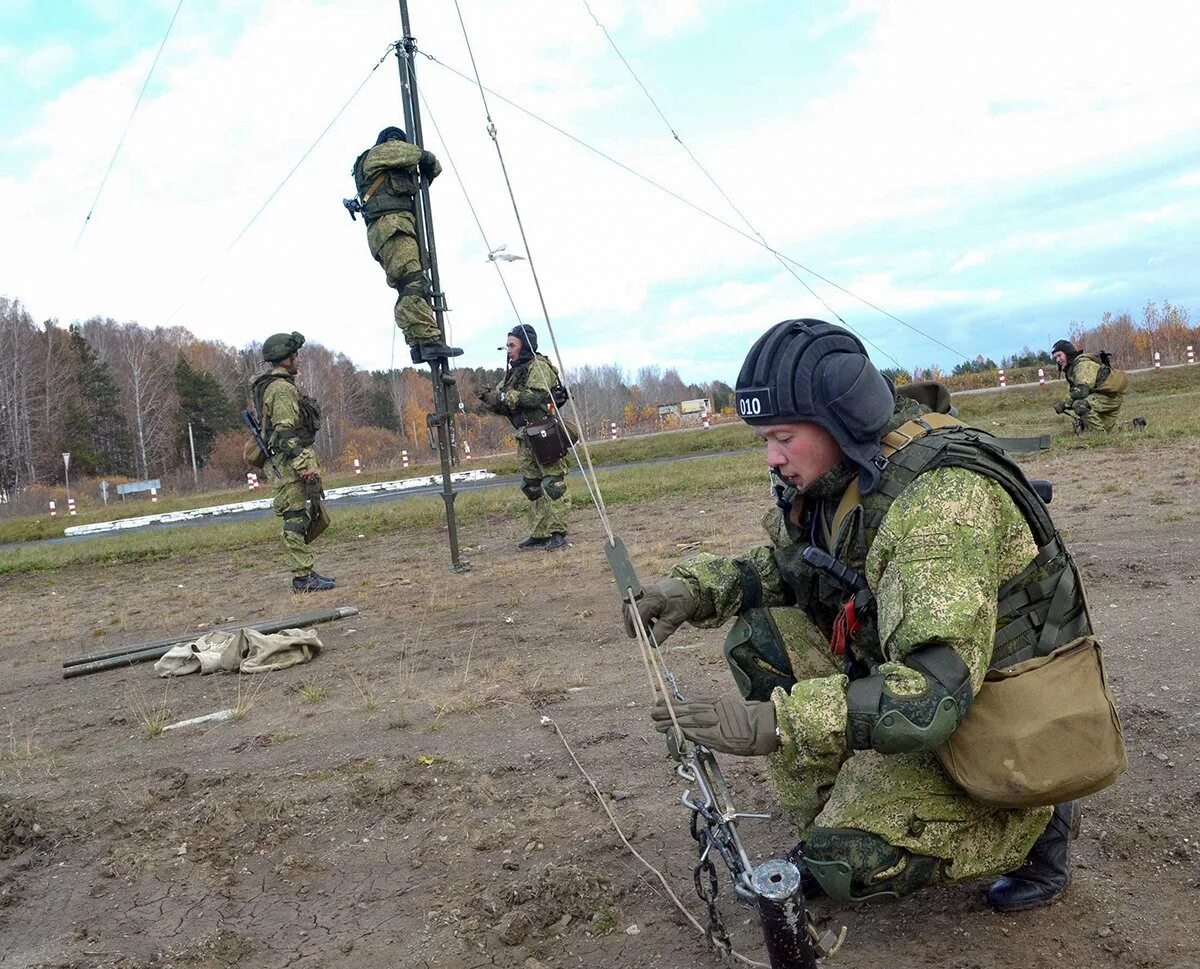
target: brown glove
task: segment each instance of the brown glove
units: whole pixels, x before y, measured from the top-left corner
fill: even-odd
[[[1054,411],[1058,414],[1064,414],[1067,408],[1067,404],[1063,402],[1059,402],[1054,405]]]
[[[720,700],[704,699],[674,703],[675,716],[687,740],[715,751],[721,751],[740,756],[763,756],[777,750],[780,744],[776,729],[776,717],[774,704],[770,702],[746,702],[738,698],[721,698]],[[673,726],[667,706],[661,699],[650,712],[655,729],[662,733],[668,733]]]
[[[664,578],[645,588],[642,597],[635,602],[635,606],[659,646],[684,623],[695,615],[699,605],[686,584],[677,578]],[[627,634],[631,638],[636,638],[637,632],[626,605],[623,614]]]

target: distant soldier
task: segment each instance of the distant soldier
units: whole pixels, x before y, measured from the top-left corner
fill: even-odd
[[[521,323],[509,332],[506,342],[508,368],[503,379],[495,388],[481,392],[478,397],[491,410],[508,418],[516,430],[518,445],[518,468],[523,478],[521,490],[532,503],[532,526],[530,536],[518,544],[520,550],[555,550],[567,546],[566,532],[570,506],[565,478],[570,464],[565,455],[550,463],[539,462],[525,429],[531,423],[549,416],[551,404],[561,404],[566,398],[558,373],[548,358],[537,352],[537,335],[532,327]]]
[[[272,334],[263,344],[262,357],[271,367],[251,381],[251,390],[263,437],[269,446],[270,460],[280,475],[273,504],[274,513],[282,518],[284,554],[293,574],[292,589],[295,594],[334,589],[335,581],[314,571],[314,555],[308,545],[329,523],[323,507],[323,491],[318,463],[313,444],[320,425],[320,408],[313,398],[301,394],[295,385],[295,377],[298,372],[298,352],[306,340],[299,332]]]
[[[1053,409],[1060,414],[1069,413],[1075,431],[1112,431],[1115,427],[1128,385],[1128,378],[1124,372],[1112,367],[1108,353],[1104,351],[1097,353],[1079,351],[1070,341],[1060,340],[1053,345],[1052,356],[1069,384],[1069,398],[1056,404]]]
[[[443,170],[433,154],[409,143],[404,131],[396,127],[388,127],[381,131],[374,146],[358,156],[352,170],[361,211],[366,222],[369,251],[384,269],[388,285],[398,292],[394,313],[395,322],[402,331],[414,363],[429,362],[462,354],[461,349],[448,346],[443,340],[431,308],[416,237],[414,202],[420,175],[431,181]]]

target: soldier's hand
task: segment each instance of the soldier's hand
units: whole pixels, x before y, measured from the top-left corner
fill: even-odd
[[[1054,405],[1054,411],[1058,414],[1065,414],[1067,407],[1066,403],[1060,401]]]
[[[320,485],[321,481],[320,471],[310,470],[298,472],[298,477],[307,485]]]
[[[634,604],[644,623],[660,645],[684,623],[695,615],[699,604],[686,584],[677,578],[664,578],[645,588],[642,596]],[[624,607],[624,620],[627,633],[630,638],[636,638],[637,632],[627,603]]]
[[[777,750],[780,745],[776,729],[776,717],[774,704],[770,702],[747,702],[737,698],[722,698],[718,700],[701,699],[673,704],[676,718],[686,739],[714,750],[741,756],[763,756]],[[657,732],[667,733],[674,727],[666,703],[660,699],[650,712]]]

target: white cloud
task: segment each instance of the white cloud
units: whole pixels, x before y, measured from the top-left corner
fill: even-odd
[[[297,328],[373,367],[390,362],[392,294],[367,252],[362,224],[349,222],[339,200],[352,192],[349,165],[379,129],[401,117],[395,63],[391,57],[244,239],[225,257],[229,242],[400,30],[394,5],[358,0],[330,4],[266,0],[231,44],[225,14],[187,5],[79,250],[70,248],[158,42],[111,74],[87,78],[44,105],[37,124],[8,146],[40,156],[35,168],[0,177],[0,208],[22,231],[0,238],[6,285],[39,317],[104,315],[186,325],[199,335],[241,343],[280,328]],[[1047,214],[1035,227],[969,245],[931,229],[918,250],[893,243],[878,227],[950,226],[1032,186],[1065,185],[1128,160],[1194,147],[1200,120],[1200,83],[1191,65],[1191,30],[1172,29],[1146,8],[1080,13],[1085,8],[1017,2],[1001,11],[962,3],[896,5],[854,3],[835,22],[854,21],[866,33],[844,62],[847,84],[816,99],[786,87],[771,104],[745,103],[688,143],[775,245],[894,313],[995,304],[1009,289],[986,275],[999,256],[1027,251],[1100,250],[1129,238],[1137,227],[1123,213]],[[493,98],[491,106],[538,270],[570,365],[591,361],[696,365],[695,377],[710,375],[726,341],[741,345],[777,318],[830,314],[753,244],[615,169]],[[483,81],[719,213],[728,209],[667,135],[630,134],[626,119],[655,117],[581,6],[551,0],[519,4],[463,3]],[[468,348],[467,364],[488,363],[513,316],[450,171],[435,186],[433,206],[454,337]],[[421,57],[417,68],[428,103],[425,141],[447,161],[432,126],[440,125],[492,244],[523,250],[475,89]],[[669,35],[679,44],[704,27],[718,3],[604,0],[593,7],[617,39],[648,49]],[[428,0],[411,5],[419,46],[454,66],[469,67],[453,6]],[[922,360],[941,353],[814,281],[850,323]],[[526,319],[539,326],[537,303],[523,262],[504,267]],[[906,272],[919,265],[924,278],[971,269],[969,285],[908,284]],[[688,94],[687,75],[655,93],[665,105]],[[1155,205],[1143,210],[1182,225],[1195,213]],[[826,266],[830,238],[854,256]]]

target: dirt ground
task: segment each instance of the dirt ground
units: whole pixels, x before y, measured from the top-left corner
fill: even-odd
[[[545,717],[553,717],[609,801],[625,832],[700,917],[690,881],[694,855],[678,780],[648,724],[645,673],[622,629],[595,519],[577,510],[566,552],[518,555],[519,522],[465,528],[474,571],[452,576],[436,531],[339,544],[319,556],[318,567],[340,579],[336,594],[293,598],[278,556],[251,551],[163,563],[22,576],[0,586],[0,967],[157,969],[379,967],[705,967],[719,964],[619,840]],[[1130,769],[1118,785],[1087,801],[1069,894],[1049,909],[1007,917],[989,912],[979,883],[934,890],[890,906],[812,905],[822,925],[847,925],[847,942],[829,964],[846,967],[1188,967],[1200,965],[1200,716],[1197,663],[1200,444],[1165,449],[1049,455],[1032,460],[1032,472],[1056,481],[1055,516],[1080,559],[1127,733]],[[156,678],[149,664],[64,682],[59,665],[66,656],[200,627],[230,617],[250,621],[333,605],[357,605],[360,616],[318,629],[326,647],[313,664],[259,677]],[[616,509],[615,522],[646,581],[695,548],[725,553],[755,544],[765,494],[748,489]],[[691,695],[733,690],[720,656],[721,634],[685,629],[673,639],[669,660]],[[761,770],[751,762],[723,759],[743,810],[772,808]],[[794,844],[795,832],[776,821],[744,823],[743,836],[756,859],[780,855]],[[722,907],[739,949],[764,959],[753,913],[736,905],[726,884]],[[240,720],[154,735],[155,725],[239,705]]]

